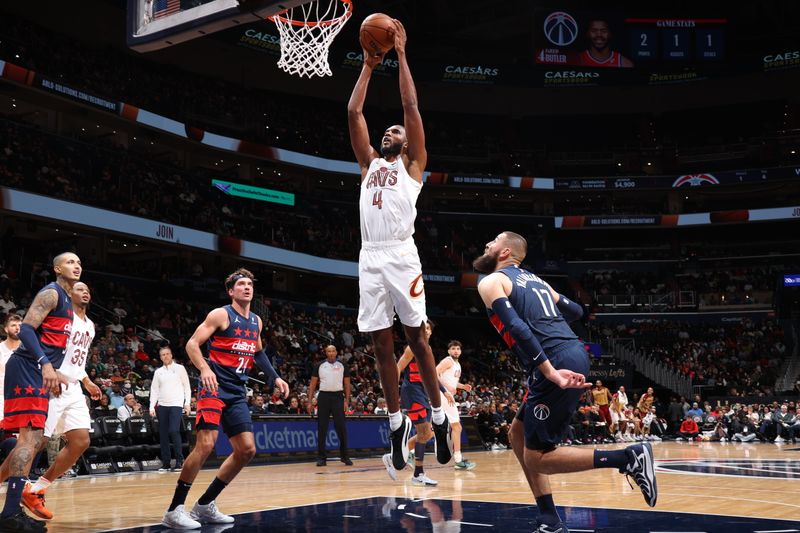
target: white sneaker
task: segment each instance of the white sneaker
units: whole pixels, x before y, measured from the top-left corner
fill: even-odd
[[[184,505],[179,505],[172,511],[166,512],[162,520],[162,525],[171,529],[184,529],[182,530],[198,529],[202,527],[201,523],[191,518],[189,514],[185,510]]]
[[[190,514],[191,518],[200,522],[203,524],[229,524],[235,521],[234,517],[226,515],[218,510],[214,500],[207,505],[200,505],[199,502],[195,504]]]
[[[382,456],[382,461],[386,469],[387,473],[392,480],[395,481],[397,480],[397,472],[393,465],[392,458],[392,453],[387,453]]]
[[[438,485],[438,481],[433,480],[425,475],[424,472],[412,478],[412,483],[416,485],[434,486]]]
[[[774,441],[776,443],[782,443],[786,441],[782,438],[782,437],[778,436]]]

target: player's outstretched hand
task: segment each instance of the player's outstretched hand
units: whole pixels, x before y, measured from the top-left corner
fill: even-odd
[[[218,385],[216,376],[210,367],[206,366],[201,372],[200,378],[202,386],[208,391],[213,392],[218,389]]]
[[[275,380],[275,385],[279,388],[282,393],[282,396],[284,399],[288,397],[290,390],[289,385],[283,380],[279,377]]]
[[[407,40],[407,36],[406,31],[402,23],[396,19],[392,19],[395,27],[394,38],[394,47],[397,53],[401,53],[405,52],[405,48]]]
[[[593,386],[589,383],[586,383],[586,377],[582,374],[576,373],[567,369],[560,369],[547,378],[556,383],[561,389],[584,389]]]
[[[85,384],[87,392],[88,392],[92,400],[99,401],[102,395],[102,392],[98,386],[92,382],[87,383],[89,384]]]

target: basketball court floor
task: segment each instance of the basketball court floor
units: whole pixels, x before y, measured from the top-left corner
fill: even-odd
[[[439,466],[433,456],[426,456],[428,475],[440,482],[437,487],[412,486],[410,469],[400,473],[399,481],[390,481],[379,458],[358,459],[351,468],[329,458],[328,467],[317,468],[313,462],[249,467],[222,493],[217,503],[224,512],[237,516],[235,525],[203,527],[202,533],[220,533],[300,531],[309,532],[359,531],[399,532],[446,531],[532,531],[536,513],[526,484],[511,450],[464,454],[478,464],[473,471],[454,471],[451,465]],[[765,444],[696,443],[658,443],[653,446],[657,460],[659,495],[657,508],[648,509],[637,487],[632,490],[623,476],[609,469],[555,476],[552,481],[555,500],[571,532],[613,532],[800,533],[800,446]],[[142,473],[58,481],[48,492],[48,506],[57,514],[49,526],[50,533],[122,531],[128,533],[171,532],[158,524],[170,500],[178,473]],[[213,477],[213,469],[200,473],[186,503],[191,507]]]

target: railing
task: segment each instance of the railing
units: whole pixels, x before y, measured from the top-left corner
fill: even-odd
[[[798,330],[797,321],[793,319],[791,329],[793,341],[793,347],[792,354],[786,359],[782,365],[778,375],[775,386],[775,392],[778,393],[785,391],[792,390],[796,381],[800,375],[800,348],[798,345]]]
[[[654,358],[646,356],[636,349],[635,340],[628,338],[612,339],[612,351],[618,359],[633,364],[638,372],[655,382],[687,398],[691,397],[693,388],[691,379],[670,368]]]
[[[635,308],[644,311],[658,311],[673,308],[675,304],[675,294],[669,293],[652,295],[642,294],[599,294],[595,293],[594,296],[596,305],[602,308],[611,309],[626,309]]]

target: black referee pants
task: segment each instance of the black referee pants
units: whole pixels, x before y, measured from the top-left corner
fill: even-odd
[[[330,392],[320,391],[318,397],[318,459],[326,459],[326,449],[325,445],[328,432],[329,420],[330,416],[333,416],[334,424],[340,444],[340,457],[343,459],[348,457],[347,446],[347,439],[344,408],[344,395],[342,391],[336,392]]]

